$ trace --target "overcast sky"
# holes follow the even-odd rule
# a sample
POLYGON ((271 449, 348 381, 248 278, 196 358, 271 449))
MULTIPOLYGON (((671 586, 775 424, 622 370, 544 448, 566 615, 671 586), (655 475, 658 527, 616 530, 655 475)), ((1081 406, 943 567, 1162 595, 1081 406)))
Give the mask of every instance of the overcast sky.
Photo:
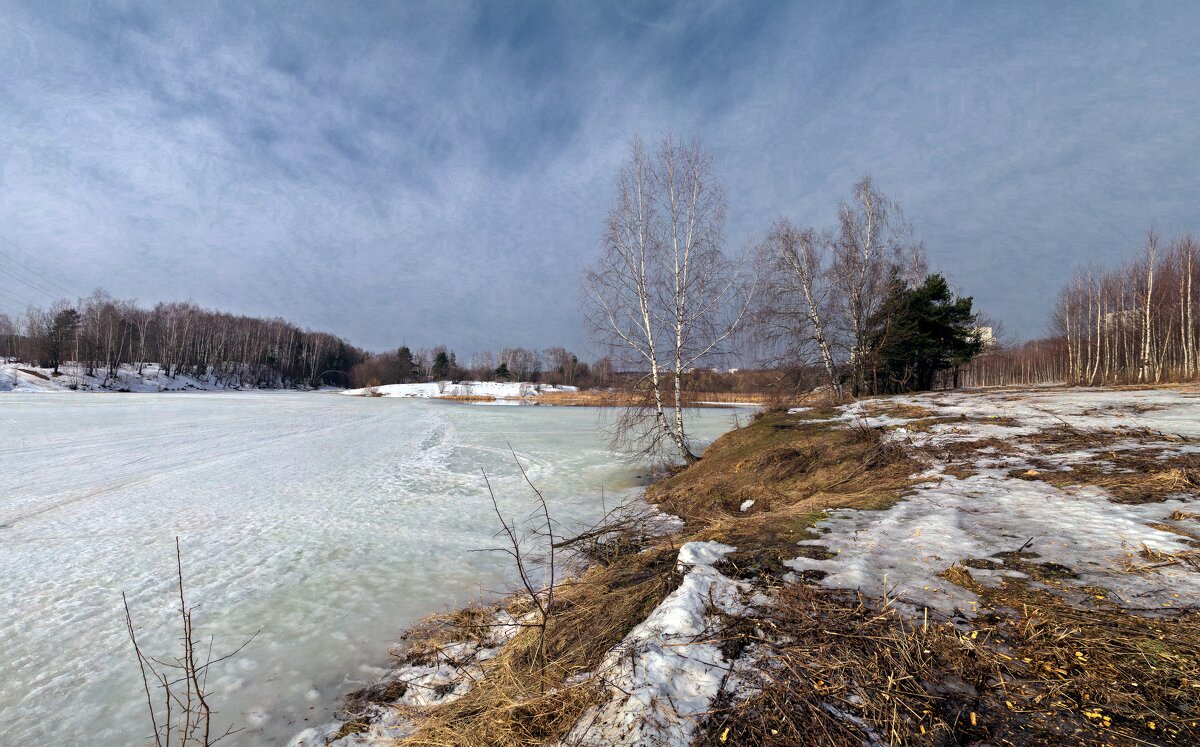
POLYGON ((97 287, 141 301, 188 300, 234 312, 281 316, 373 349, 446 343, 462 352, 506 345, 586 347, 577 303, 580 268, 595 255, 617 168, 633 135, 696 134, 711 148, 730 201, 727 241, 732 251, 760 238, 777 215, 826 226, 855 179, 868 171, 905 209, 938 269, 1019 337, 1042 335, 1055 291, 1078 264, 1128 256, 1151 223, 1168 234, 1200 225, 1200 4, 1134 3, 761 3, 342 3, 3 3, 0 7, 0 270, 0 311, 51 299, 13 274, 51 290, 85 294, 97 287))

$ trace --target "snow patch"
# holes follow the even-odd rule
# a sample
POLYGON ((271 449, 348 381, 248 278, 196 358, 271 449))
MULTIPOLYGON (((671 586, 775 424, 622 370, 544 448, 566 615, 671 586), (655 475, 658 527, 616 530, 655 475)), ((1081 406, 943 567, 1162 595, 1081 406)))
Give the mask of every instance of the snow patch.
POLYGON ((745 613, 747 586, 720 573, 713 565, 735 548, 716 542, 687 542, 680 550, 677 567, 686 574, 681 585, 606 655, 596 675, 607 685, 607 697, 603 704, 586 711, 562 744, 576 747, 611 745, 661 745, 665 747, 684 747, 690 744, 700 718, 707 712, 731 668, 712 638, 717 625, 716 612, 733 615, 745 613))
POLYGON ((406 664, 392 671, 379 682, 375 689, 388 688, 404 692, 392 703, 372 703, 361 713, 353 714, 354 720, 369 723, 367 731, 333 739, 344 723, 337 721, 304 730, 289 741, 287 747, 353 747, 390 745, 413 734, 417 726, 406 714, 406 709, 434 706, 449 703, 465 695, 484 673, 485 662, 495 657, 506 643, 520 630, 521 622, 502 609, 493 620, 492 634, 485 645, 475 641, 458 641, 438 648, 433 655, 433 660, 406 664))
MULTIPOLYGON (((889 398, 887 402, 925 407, 938 416, 966 416, 972 419, 932 425, 925 432, 908 432, 903 427, 910 419, 870 413, 871 407, 861 401, 843 408, 842 420, 866 419, 871 426, 892 426, 889 438, 924 445, 995 438, 1007 440, 1024 453, 1003 456, 983 448, 973 466, 975 473, 961 479, 943 473, 940 466, 916 477, 926 479, 909 497, 885 511, 835 510, 816 527, 822 536, 799 543, 826 547, 835 557, 824 559, 796 558, 786 563, 796 570, 823 570, 822 586, 860 591, 876 597, 886 596, 951 615, 973 616, 978 601, 974 594, 937 576, 956 562, 969 559, 986 559, 1023 547, 1039 555, 1032 562, 1064 565, 1080 577, 1062 581, 1069 585, 1103 587, 1111 600, 1128 608, 1171 608, 1200 597, 1200 575, 1184 566, 1164 566, 1147 575, 1125 573, 1119 564, 1144 546, 1163 552, 1189 551, 1185 536, 1148 526, 1167 522, 1174 509, 1187 511, 1197 496, 1181 494, 1177 499, 1139 505, 1116 504, 1104 490, 1089 485, 1059 489, 1044 481, 1009 478, 1011 471, 1031 467, 1037 449, 1012 439, 1067 424, 1072 428, 1149 433, 1200 435, 1200 396, 1172 391, 1051 390, 1027 392, 949 393, 889 398), (1006 418, 1002 425, 980 420, 1006 418)), ((1102 448, 1053 455, 1059 469, 1103 458, 1104 453, 1120 449, 1159 448, 1166 444, 1131 439, 1102 448)), ((980 583, 997 583, 1002 576, 1023 576, 1017 569, 969 569, 980 583)), ((1195 453, 1194 445, 1170 444, 1179 453, 1195 453)), ((1197 531, 1196 521, 1177 521, 1181 529, 1197 531)))
POLYGON ((17 363, 0 363, 0 392, 37 393, 78 391, 89 392, 123 392, 152 393, 174 391, 232 391, 257 388, 243 383, 235 376, 223 377, 217 375, 193 376, 177 373, 168 377, 157 363, 147 363, 140 366, 121 364, 116 376, 110 377, 104 369, 98 369, 90 376, 84 368, 73 363, 63 363, 57 376, 50 368, 35 367, 17 363))

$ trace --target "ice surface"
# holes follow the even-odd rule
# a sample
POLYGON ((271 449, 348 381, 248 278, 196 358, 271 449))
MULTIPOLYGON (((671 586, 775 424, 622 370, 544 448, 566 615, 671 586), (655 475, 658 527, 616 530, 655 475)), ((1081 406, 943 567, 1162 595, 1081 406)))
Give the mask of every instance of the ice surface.
MULTIPOLYGON (((609 452, 594 410, 574 408, 480 408, 437 402, 285 392, 141 394, 3 394, 0 402, 0 743, 128 745, 147 736, 137 668, 123 628, 120 593, 126 590, 147 652, 170 655, 177 633, 172 615, 173 541, 178 534, 198 633, 215 635, 218 649, 236 645, 261 628, 261 634, 241 655, 211 673, 220 721, 248 727, 236 744, 278 744, 305 728, 328 721, 343 694, 385 674, 386 649, 414 619, 511 583, 510 568, 503 555, 472 551, 499 544, 479 469, 487 469, 508 516, 525 517, 533 507, 508 450, 511 443, 566 528, 600 517, 602 487, 610 509, 622 491, 636 489, 640 470, 622 464, 609 452)), ((696 432, 712 437, 731 426, 731 413, 713 410, 695 413, 696 432)))

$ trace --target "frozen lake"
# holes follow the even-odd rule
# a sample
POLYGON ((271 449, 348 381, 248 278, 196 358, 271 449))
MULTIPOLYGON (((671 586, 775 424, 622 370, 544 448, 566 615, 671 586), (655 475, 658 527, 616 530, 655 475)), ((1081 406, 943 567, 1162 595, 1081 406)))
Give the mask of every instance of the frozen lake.
MULTIPOLYGON (((496 545, 496 523, 479 471, 488 470, 508 515, 524 515, 533 507, 507 448, 510 443, 550 502, 555 518, 569 527, 600 516, 600 494, 632 489, 641 473, 609 452, 594 409, 466 406, 440 402, 295 393, 109 394, 0 394, 0 743, 122 745, 142 743, 149 731, 136 661, 125 632, 120 592, 126 591, 148 655, 173 655, 178 621, 172 617, 175 535, 182 539, 185 577, 199 635, 216 635, 216 650, 234 647, 261 628, 252 645, 210 675, 219 721, 247 727, 231 744, 277 744, 307 726, 326 721, 344 693, 380 674, 388 647, 407 624, 422 616, 510 584, 510 568, 501 554, 471 551, 496 545)), ((706 410, 693 423, 704 441, 732 426, 731 410, 706 410)))

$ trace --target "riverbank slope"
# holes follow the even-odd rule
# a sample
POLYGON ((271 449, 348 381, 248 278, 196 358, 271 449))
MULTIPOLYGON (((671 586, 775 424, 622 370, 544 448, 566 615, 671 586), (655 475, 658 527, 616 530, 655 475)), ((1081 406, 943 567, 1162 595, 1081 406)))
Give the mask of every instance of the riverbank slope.
POLYGON ((1190 391, 1045 389, 938 393, 767 413, 712 444, 700 462, 649 488, 648 499, 680 520, 669 534, 637 512, 616 515, 603 527, 557 544, 590 563, 586 572, 538 595, 517 595, 500 605, 441 616, 412 631, 397 652, 397 670, 350 702, 346 722, 304 733, 294 744, 532 745, 651 744, 947 744, 960 743, 1185 744, 1200 737, 1200 463, 1200 397, 1190 391))

